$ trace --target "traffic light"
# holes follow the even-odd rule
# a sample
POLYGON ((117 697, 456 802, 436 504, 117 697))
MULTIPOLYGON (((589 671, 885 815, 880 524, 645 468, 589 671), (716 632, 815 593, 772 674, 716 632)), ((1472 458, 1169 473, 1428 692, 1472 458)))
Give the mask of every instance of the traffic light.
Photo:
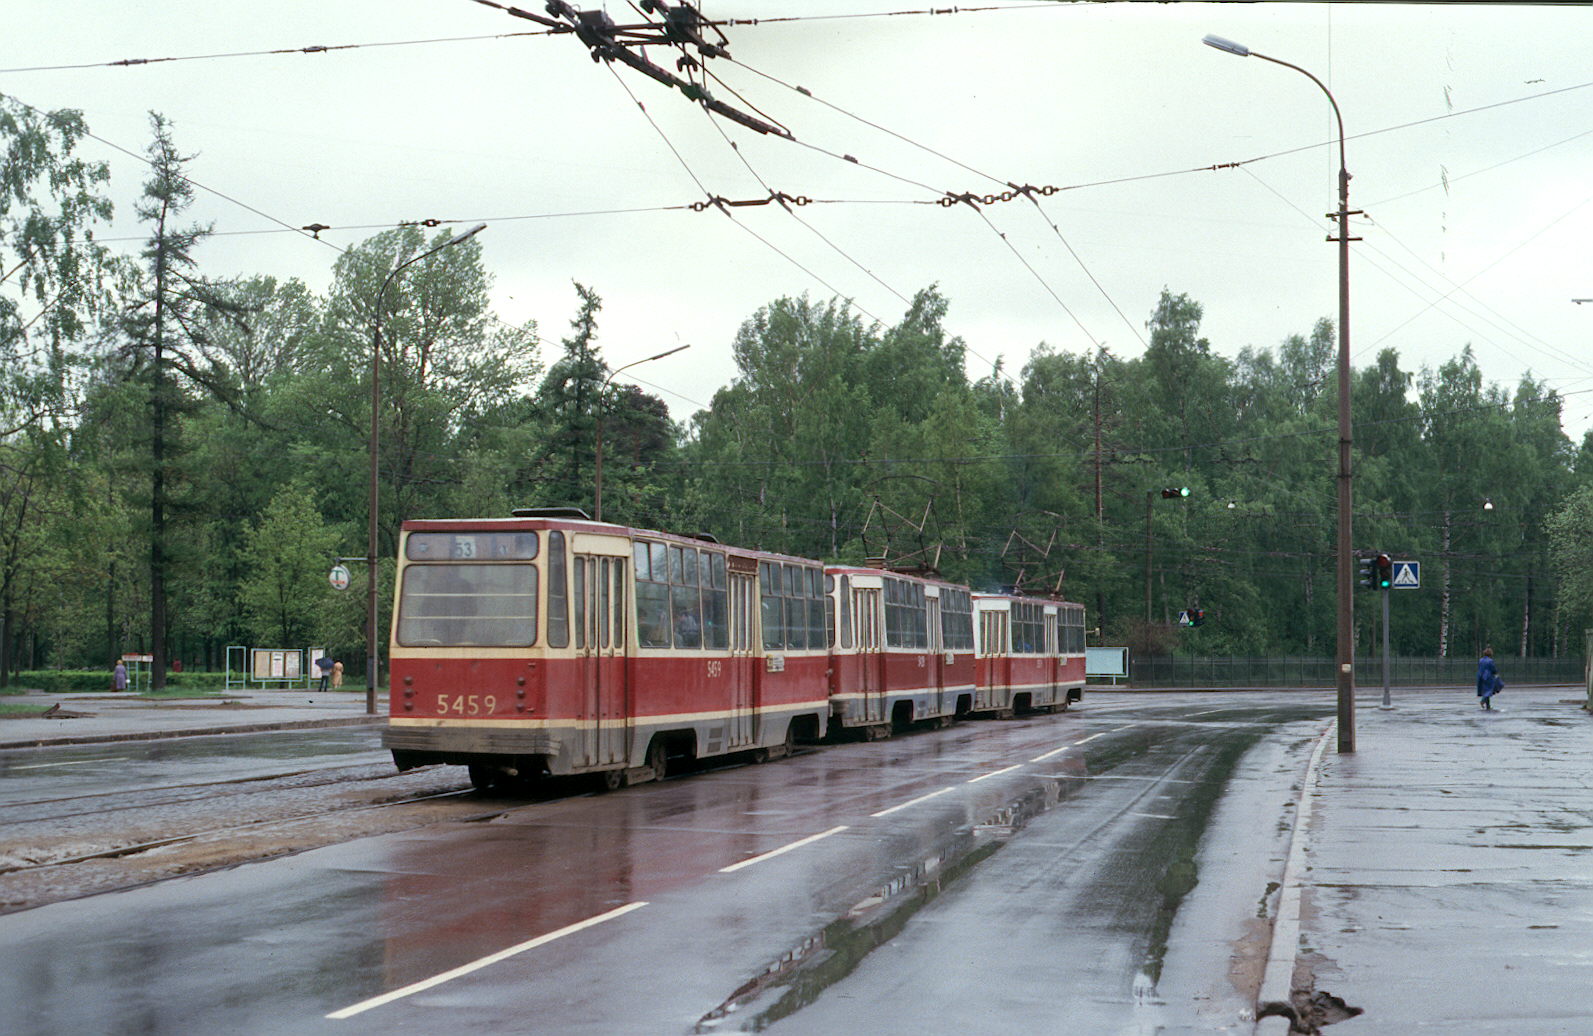
POLYGON ((1359 586, 1365 589, 1378 590, 1386 590, 1392 587, 1393 564, 1389 555, 1384 552, 1358 558, 1359 578, 1359 586))
POLYGON ((1174 499, 1186 497, 1190 496, 1190 489, 1187 486, 1178 488, 1163 488, 1160 496, 1164 499, 1174 499))
POLYGON ((1392 559, 1385 553, 1381 553, 1376 556, 1374 568, 1375 588, 1385 590, 1391 588, 1392 582, 1392 559))
POLYGON ((1203 609, 1197 608, 1193 608, 1188 611, 1191 626, 1201 626, 1204 621, 1205 613, 1203 609))

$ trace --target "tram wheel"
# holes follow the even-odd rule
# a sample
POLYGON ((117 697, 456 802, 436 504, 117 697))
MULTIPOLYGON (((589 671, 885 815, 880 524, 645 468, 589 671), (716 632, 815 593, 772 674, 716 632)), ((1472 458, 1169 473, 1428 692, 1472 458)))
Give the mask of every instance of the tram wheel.
POLYGON ((473 764, 468 767, 469 776, 472 784, 479 792, 490 794, 498 794, 507 790, 512 778, 503 771, 495 767, 477 764, 473 764))
POLYGON ((599 776, 602 790, 609 792, 620 790, 628 784, 626 773, 624 769, 612 769, 603 771, 599 776))
POLYGON ((668 761, 666 747, 663 739, 654 739, 649 746, 646 759, 646 766, 651 771, 653 780, 660 781, 667 777, 668 761))

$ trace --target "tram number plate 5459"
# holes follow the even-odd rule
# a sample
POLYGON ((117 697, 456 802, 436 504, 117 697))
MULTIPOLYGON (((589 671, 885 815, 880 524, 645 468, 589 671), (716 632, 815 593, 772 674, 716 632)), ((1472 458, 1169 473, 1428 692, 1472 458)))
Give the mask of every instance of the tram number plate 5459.
POLYGON ((438 713, 446 714, 476 716, 493 714, 498 701, 494 695, 465 694, 439 694, 437 700, 438 713))

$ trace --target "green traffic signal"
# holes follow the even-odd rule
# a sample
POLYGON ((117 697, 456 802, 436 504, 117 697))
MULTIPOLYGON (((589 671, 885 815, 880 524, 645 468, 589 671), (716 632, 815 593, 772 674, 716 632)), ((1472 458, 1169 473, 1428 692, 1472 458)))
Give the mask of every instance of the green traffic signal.
POLYGON ((1387 590, 1392 586, 1392 559, 1385 553, 1379 553, 1375 559, 1375 588, 1387 590))

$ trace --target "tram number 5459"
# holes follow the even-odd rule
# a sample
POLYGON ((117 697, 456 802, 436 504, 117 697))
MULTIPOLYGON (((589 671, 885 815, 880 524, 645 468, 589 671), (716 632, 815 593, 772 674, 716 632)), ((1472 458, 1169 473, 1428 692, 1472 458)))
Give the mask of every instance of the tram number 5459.
POLYGON ((462 694, 453 695, 439 694, 437 700, 438 713, 474 716, 491 714, 496 710, 497 700, 494 695, 462 694))

